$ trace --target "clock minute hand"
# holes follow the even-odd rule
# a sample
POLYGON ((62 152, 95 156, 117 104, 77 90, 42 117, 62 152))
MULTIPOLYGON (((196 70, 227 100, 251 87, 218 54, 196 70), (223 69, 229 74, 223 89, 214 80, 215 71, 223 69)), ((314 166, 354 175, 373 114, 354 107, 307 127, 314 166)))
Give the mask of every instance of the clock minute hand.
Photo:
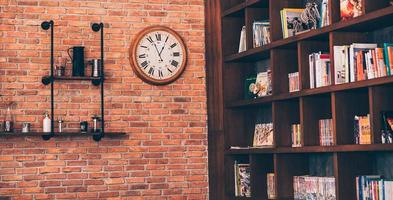
POLYGON ((159 55, 161 55, 165 47, 168 40, 169 36, 167 36, 167 39, 166 39, 162 48, 159 53, 159 55))
POLYGON ((160 62, 161 61, 163 60, 161 56, 160 52, 159 52, 157 47, 155 43, 154 46, 160 58, 160 62))

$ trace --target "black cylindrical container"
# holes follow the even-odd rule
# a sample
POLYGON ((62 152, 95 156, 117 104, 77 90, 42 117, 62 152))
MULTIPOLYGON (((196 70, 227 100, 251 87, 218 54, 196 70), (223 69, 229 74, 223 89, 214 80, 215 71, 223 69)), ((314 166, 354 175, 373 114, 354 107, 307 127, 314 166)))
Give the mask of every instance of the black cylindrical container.
POLYGON ((68 49, 68 53, 72 61, 72 76, 84 76, 85 67, 84 60, 84 47, 82 46, 75 46, 73 47, 68 49), (70 51, 72 51, 72 57, 70 51))

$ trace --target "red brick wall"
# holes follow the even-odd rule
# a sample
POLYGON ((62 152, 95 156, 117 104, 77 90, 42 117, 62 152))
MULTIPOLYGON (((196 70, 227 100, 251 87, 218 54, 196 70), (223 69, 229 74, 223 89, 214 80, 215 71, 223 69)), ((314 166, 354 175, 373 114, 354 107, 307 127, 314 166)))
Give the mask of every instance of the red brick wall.
MULTIPOLYGON (((49 74, 49 31, 43 31, 39 26, 42 21, 51 19, 55 21, 55 43, 56 57, 66 57, 66 50, 73 45, 85 45, 87 59, 99 58, 99 34, 91 32, 90 22, 104 22, 106 26, 105 34, 106 72, 107 78, 105 96, 108 131, 123 131, 127 133, 126 137, 106 138, 97 143, 88 137, 57 137, 45 142, 39 137, 0 137, 0 197, 12 196, 16 199, 94 199, 111 197, 122 199, 207 199, 208 185, 207 166, 206 93, 204 63, 204 9, 203 0, 93 0, 86 1, 61 0, 0 0, 0 65, 1 119, 5 113, 5 104, 15 102, 13 113, 16 119, 16 128, 20 128, 22 122, 31 122, 33 130, 42 131, 43 112, 50 110, 50 87, 40 84, 41 76, 49 74), (128 48, 133 37, 144 27, 157 24, 167 25, 180 33, 188 46, 189 56, 187 69, 180 79, 171 85, 158 87, 146 84, 136 77, 130 66, 128 58, 128 48)), ((66 123, 66 130, 71 131, 78 127, 79 122, 84 120, 91 121, 90 117, 99 111, 99 90, 88 82, 55 83, 56 115, 61 115, 66 123)))

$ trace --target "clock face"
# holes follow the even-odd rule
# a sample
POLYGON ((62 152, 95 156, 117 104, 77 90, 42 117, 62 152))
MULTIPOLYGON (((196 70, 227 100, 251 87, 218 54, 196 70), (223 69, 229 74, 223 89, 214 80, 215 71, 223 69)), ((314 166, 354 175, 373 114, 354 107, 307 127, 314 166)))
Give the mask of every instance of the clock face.
POLYGON ((178 34, 169 28, 159 26, 157 27, 151 27, 141 32, 134 43, 133 46, 130 57, 133 57, 132 64, 134 70, 140 78, 150 83, 157 84, 164 84, 172 82, 179 77, 185 68, 186 60, 186 52, 184 43, 178 34))

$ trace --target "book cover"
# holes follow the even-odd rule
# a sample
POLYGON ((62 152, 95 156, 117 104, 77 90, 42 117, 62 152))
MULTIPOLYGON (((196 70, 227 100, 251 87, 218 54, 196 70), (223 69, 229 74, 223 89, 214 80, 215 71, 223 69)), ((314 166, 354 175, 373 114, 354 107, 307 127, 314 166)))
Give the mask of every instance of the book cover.
POLYGON ((381 126, 382 130, 381 131, 382 143, 385 144, 389 144, 393 143, 393 111, 382 111, 381 114, 381 126))
POLYGON ((274 173, 268 173, 267 176, 267 187, 268 199, 275 199, 277 198, 275 184, 275 177, 274 173))
POLYGON ((334 58, 335 78, 335 84, 339 84, 348 83, 349 81, 349 76, 348 78, 349 70, 346 64, 346 46, 334 46, 334 58))
POLYGON ((385 62, 387 69, 388 75, 393 75, 393 63, 392 59, 389 59, 389 54, 388 49, 389 47, 393 47, 393 43, 384 43, 384 56, 385 62))
POLYGON ((270 147, 274 145, 273 140, 273 136, 274 132, 273 129, 273 125, 272 123, 268 123, 266 124, 256 124, 255 127, 253 145, 255 147, 270 147))
POLYGON ((266 96, 270 93, 268 93, 270 85, 269 87, 269 85, 268 72, 260 72, 257 74, 256 83, 255 81, 256 86, 258 89, 257 96, 260 97, 266 96))
POLYGON ((248 164, 238 164, 237 168, 238 172, 237 173, 239 178, 238 179, 238 196, 245 197, 251 197, 251 189, 250 174, 251 170, 250 169, 250 165, 248 164))
POLYGON ((300 32, 305 30, 302 25, 300 18, 301 15, 304 10, 304 9, 289 8, 285 8, 282 10, 281 17, 282 24, 283 30, 283 38, 287 38, 296 35, 296 32, 300 32))
POLYGON ((363 14, 363 9, 362 7, 363 3, 362 1, 364 0, 340 0, 340 10, 341 20, 348 20, 359 16, 363 14))
POLYGON ((375 49, 376 53, 377 65, 380 71, 381 77, 386 76, 388 75, 387 70, 387 68, 385 64, 384 57, 383 48, 377 48, 375 49))

